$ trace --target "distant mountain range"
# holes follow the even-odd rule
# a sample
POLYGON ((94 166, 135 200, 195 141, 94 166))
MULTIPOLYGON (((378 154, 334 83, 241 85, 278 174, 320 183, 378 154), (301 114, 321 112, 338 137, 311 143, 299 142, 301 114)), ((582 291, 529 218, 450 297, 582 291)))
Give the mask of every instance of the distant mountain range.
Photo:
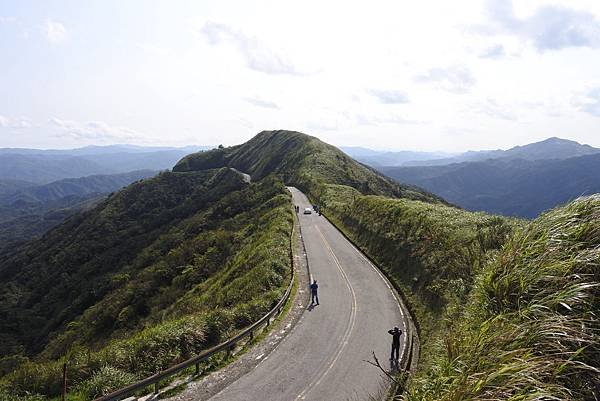
POLYGON ((0 181, 0 252, 8 246, 25 241, 42 234, 76 212, 86 209, 94 205, 108 194, 118 190, 136 181, 154 176, 158 172, 150 170, 143 170, 112 175, 97 175, 79 178, 59 180, 48 184, 38 185, 16 181, 0 181))
POLYGON ((380 151, 359 147, 347 147, 340 147, 341 150, 355 159, 363 163, 373 166, 398 166, 417 161, 432 161, 451 157, 456 155, 450 153, 440 152, 397 151, 380 151))
POLYGON ((131 145, 111 145, 109 146, 90 146, 73 149, 52 149, 48 150, 19 148, 0 148, 0 251, 16 243, 29 240, 42 234, 76 212, 94 205, 108 194, 141 179, 156 175, 158 171, 169 169, 185 156, 191 153, 210 149, 214 146, 189 146, 180 148, 164 147, 147 147, 131 145))
POLYGON ((48 184, 25 187, 4 195, 0 194, 0 205, 4 205, 12 207, 21 207, 24 205, 29 205, 46 204, 58 201, 64 198, 73 196, 80 197, 96 194, 110 193, 138 180, 154 176, 158 172, 150 170, 141 170, 132 172, 110 175, 94 175, 86 177, 59 180, 48 184))
POLYGON ((456 157, 418 162, 412 162, 416 165, 402 167, 373 165, 380 171, 399 182, 411 184, 424 188, 449 201, 470 210, 479 210, 497 214, 533 218, 546 210, 567 202, 580 196, 600 192, 600 149, 572 141, 554 138, 523 146, 518 146, 505 151, 468 152, 456 157))
POLYGON ((0 148, 0 180, 13 182, 20 181, 37 184, 43 184, 67 178, 75 178, 101 174, 115 174, 129 172, 137 170, 161 170, 170 169, 175 163, 186 155, 195 152, 212 148, 211 146, 190 146, 182 148, 144 147, 128 145, 113 145, 109 146, 90 146, 82 148, 65 150, 47 150, 12 148, 0 148))
POLYGON ((357 147, 341 147, 347 154, 359 161, 372 166, 421 166, 444 165, 455 163, 481 161, 489 159, 521 159, 528 160, 561 159, 600 153, 600 149, 568 140, 554 137, 542 141, 522 146, 518 146, 505 150, 468 151, 460 154, 451 154, 440 152, 425 152, 403 151, 396 152, 378 151, 357 147))

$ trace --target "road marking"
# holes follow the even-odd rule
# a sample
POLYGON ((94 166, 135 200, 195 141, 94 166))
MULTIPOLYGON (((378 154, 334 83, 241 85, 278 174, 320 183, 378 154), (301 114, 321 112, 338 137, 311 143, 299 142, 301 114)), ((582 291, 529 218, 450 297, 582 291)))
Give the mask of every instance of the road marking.
POLYGON ((331 255, 351 294, 352 301, 351 308, 351 312, 348 325, 340 343, 333 358, 325 370, 321 369, 318 373, 313 381, 309 383, 307 387, 297 396, 297 399, 305 399, 309 392, 316 387, 331 370, 341 355, 348 342, 351 333, 355 324, 356 318, 356 312, 357 308, 356 295, 348 277, 342 267, 338 259, 330 245, 325 238, 322 232, 316 224, 315 227, 327 249, 331 255))
MULTIPOLYGON (((406 323, 403 308, 402 310, 401 302, 385 277, 379 270, 358 248, 343 235, 340 232, 340 235, 347 244, 366 262, 380 277, 385 284, 395 300, 399 310, 400 314, 403 319, 403 323, 407 324, 406 323)), ((406 337, 402 344, 402 355, 407 344, 406 337)), ((339 230, 332 224, 328 222, 335 231, 339 232, 339 230)), ((406 332, 406 326, 405 329, 406 332)))

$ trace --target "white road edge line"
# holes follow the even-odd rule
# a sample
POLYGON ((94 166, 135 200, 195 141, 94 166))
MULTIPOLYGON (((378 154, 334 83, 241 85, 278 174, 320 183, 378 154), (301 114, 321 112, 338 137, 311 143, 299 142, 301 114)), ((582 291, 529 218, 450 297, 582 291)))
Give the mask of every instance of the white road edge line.
MULTIPOLYGON (((343 239, 365 262, 377 273, 388 288, 393 297, 396 301, 400 314, 404 320, 405 319, 404 312, 401 305, 402 305, 401 301, 396 294, 390 285, 389 282, 376 266, 374 266, 372 262, 347 238, 343 234, 339 233, 343 239)), ((401 354, 404 354, 404 349, 407 345, 406 337, 402 344, 402 350, 401 354)), ((328 222, 334 230, 339 231, 333 224, 328 221, 328 222)), ((406 332, 406 326, 405 329, 406 332)))

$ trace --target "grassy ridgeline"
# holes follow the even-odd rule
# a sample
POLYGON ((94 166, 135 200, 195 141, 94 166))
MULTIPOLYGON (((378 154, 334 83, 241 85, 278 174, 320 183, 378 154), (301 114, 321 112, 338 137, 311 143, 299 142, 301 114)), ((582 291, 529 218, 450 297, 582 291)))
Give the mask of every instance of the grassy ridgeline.
MULTIPOLYGON (((37 267, 62 269, 63 275, 69 273, 74 286, 72 293, 85 284, 86 274, 94 273, 103 286, 101 295, 88 306, 68 311, 74 315, 52 314, 57 323, 41 347, 27 346, 28 353, 13 354, 2 359, 0 386, 20 394, 31 393, 54 396, 60 393, 61 362, 68 359, 71 391, 80 393, 82 399, 93 397, 170 366, 222 340, 266 313, 281 297, 290 279, 290 238, 293 219, 289 193, 279 179, 270 176, 251 184, 245 184, 238 174, 226 168, 192 173, 168 173, 120 192, 95 209, 60 226, 41 239, 34 256, 26 249, 13 256, 11 260, 23 263, 33 256, 37 267), (52 264, 54 259, 73 263, 79 256, 78 269, 52 264), (116 256, 118 251, 122 259, 108 269, 100 267, 116 256), (81 250, 85 243, 94 245, 94 252, 82 255, 81 250)), ((24 295, 3 308, 16 312, 22 307, 26 313, 43 314, 42 306, 25 308, 32 299, 42 299, 52 307, 61 308, 61 298, 54 298, 57 292, 35 294, 35 289, 28 287, 27 299, 24 295)), ((3 288, 5 296, 16 297, 14 289, 25 285, 16 280, 22 273, 6 264, 4 275, 10 279, 3 288)), ((33 333, 39 335, 41 328, 33 326, 38 320, 18 322, 17 328, 29 324, 33 333)), ((48 275, 38 276, 29 270, 27 277, 31 280, 49 280, 48 275)), ((13 332, 6 330, 3 335, 8 338, 13 332)))
POLYGON ((598 320, 600 266, 600 197, 582 199, 545 215, 530 224, 479 213, 472 213, 438 204, 363 195, 350 187, 331 185, 323 189, 321 198, 328 216, 384 268, 407 296, 421 328, 422 353, 418 372, 405 399, 412 401, 448 400, 594 400, 592 389, 600 384, 600 324, 598 320))
POLYGON ((418 377, 407 400, 422 400, 597 400, 600 395, 600 320, 598 314, 600 307, 600 195, 584 198, 543 215, 518 232, 477 278, 477 283, 454 334, 447 337, 445 352, 440 352, 425 376, 418 377))
POLYGON ((320 192, 325 184, 339 184, 355 188, 365 194, 374 194, 445 203, 442 199, 413 186, 400 184, 370 168, 357 162, 335 147, 321 141, 317 138, 299 132, 280 130, 278 131, 263 131, 244 144, 197 153, 186 156, 174 167, 174 171, 186 172, 228 166, 252 175, 253 179, 259 179, 269 174, 276 174, 282 178, 286 184, 294 185, 317 200, 320 196, 320 192))

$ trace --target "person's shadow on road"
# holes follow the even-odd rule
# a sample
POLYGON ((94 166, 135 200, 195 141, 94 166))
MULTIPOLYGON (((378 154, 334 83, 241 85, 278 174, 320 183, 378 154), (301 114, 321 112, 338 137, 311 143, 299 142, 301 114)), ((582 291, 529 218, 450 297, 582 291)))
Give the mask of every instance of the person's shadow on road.
POLYGON ((313 310, 317 305, 315 304, 311 304, 307 309, 309 312, 313 310))

